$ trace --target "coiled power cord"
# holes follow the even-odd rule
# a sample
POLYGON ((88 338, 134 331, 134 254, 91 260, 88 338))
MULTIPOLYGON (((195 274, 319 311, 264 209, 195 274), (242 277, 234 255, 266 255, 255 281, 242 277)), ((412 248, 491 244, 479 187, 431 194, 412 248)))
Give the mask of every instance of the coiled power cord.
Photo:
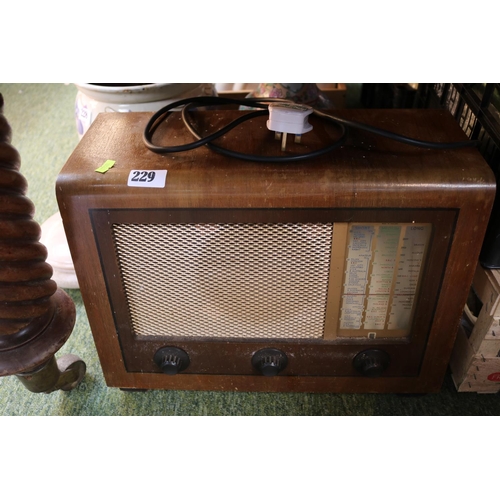
POLYGON ((340 130, 340 138, 320 149, 303 154, 272 156, 253 155, 242 153, 213 144, 216 139, 221 137, 245 121, 261 116, 269 115, 269 105, 273 103, 287 103, 291 101, 269 98, 254 98, 236 99, 224 97, 205 96, 187 98, 171 103, 154 113, 144 129, 143 140, 147 148, 158 154, 176 153, 206 146, 216 152, 227 156, 249 161, 264 162, 286 162, 306 160, 320 156, 336 149, 344 144, 348 136, 349 130, 354 128, 385 137, 389 139, 421 148, 443 150, 470 147, 476 147, 480 141, 467 141, 447 143, 423 141, 401 135, 382 129, 365 124, 344 119, 337 116, 332 116, 311 107, 313 115, 332 124, 340 130), (193 109, 201 107, 219 106, 222 105, 237 105, 250 108, 249 112, 244 114, 218 130, 202 138, 187 113, 193 109), (153 135, 158 126, 174 111, 181 108, 181 116, 184 124, 196 140, 190 143, 174 146, 162 146, 153 144, 153 135))

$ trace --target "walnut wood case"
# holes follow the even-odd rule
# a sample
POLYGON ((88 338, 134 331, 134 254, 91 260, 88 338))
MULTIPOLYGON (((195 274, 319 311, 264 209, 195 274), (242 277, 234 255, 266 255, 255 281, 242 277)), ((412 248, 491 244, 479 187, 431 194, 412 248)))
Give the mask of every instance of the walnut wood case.
MULTIPOLYGON (((443 150, 421 149, 354 129, 343 147, 321 157, 301 162, 259 163, 228 158, 204 148, 168 155, 153 154, 141 141, 150 113, 100 114, 65 165, 57 181, 57 197, 85 306, 107 384, 119 388, 266 391, 435 393, 441 387, 489 217, 496 185, 490 169, 475 149, 443 150), (378 250, 374 243, 363 253, 356 239, 361 234, 362 243, 378 239, 381 251, 394 243, 394 260, 386 295, 369 296, 375 281, 378 250), (165 187, 127 186, 131 171, 166 171, 165 187), (412 294, 398 297, 399 273, 405 265, 419 267, 412 294), (404 256, 410 229, 420 229, 427 235, 415 243, 425 249, 418 264, 404 256), (116 162, 105 174, 94 171, 108 159, 116 162), (395 231, 399 238, 382 240, 382 231, 395 231), (404 318, 396 325, 394 316, 403 311, 404 318), (368 281, 358 279, 363 268, 368 281), (349 282, 355 282, 349 296, 349 282)), ((419 139, 438 142, 463 141, 465 136, 448 112, 432 110, 339 110, 340 116, 419 139)), ((252 119, 219 140, 218 144, 250 154, 278 155, 280 144, 261 118, 252 119)), ((285 154, 312 151, 339 137, 337 128, 312 117, 313 128, 298 145, 289 140, 285 154)), ((156 144, 182 144, 193 140, 182 124, 179 113, 175 113, 155 131, 156 144)), ((238 116, 239 111, 207 110, 196 115, 200 129, 210 131, 238 116)))

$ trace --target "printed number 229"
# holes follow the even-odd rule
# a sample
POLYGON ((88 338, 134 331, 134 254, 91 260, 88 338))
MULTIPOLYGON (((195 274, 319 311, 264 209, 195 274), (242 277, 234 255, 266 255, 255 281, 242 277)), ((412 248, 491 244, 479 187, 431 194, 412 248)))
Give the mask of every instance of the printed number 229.
POLYGON ((153 171, 145 172, 147 171, 133 171, 132 174, 131 181, 134 182, 151 182, 154 180, 155 176, 155 172, 153 171))
POLYGON ((167 171, 165 170, 130 170, 127 185, 133 187, 161 188, 165 187, 167 171))

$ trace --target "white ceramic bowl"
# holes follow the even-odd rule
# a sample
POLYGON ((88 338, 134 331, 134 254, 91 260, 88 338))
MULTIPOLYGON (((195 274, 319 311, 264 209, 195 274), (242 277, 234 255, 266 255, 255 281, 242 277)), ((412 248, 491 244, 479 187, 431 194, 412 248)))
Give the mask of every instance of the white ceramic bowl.
POLYGON ((114 112, 155 111, 177 100, 195 96, 216 95, 215 85, 204 83, 158 83, 136 84, 106 84, 79 83, 75 84, 78 90, 75 105, 75 116, 77 129, 80 139, 100 112, 114 112))

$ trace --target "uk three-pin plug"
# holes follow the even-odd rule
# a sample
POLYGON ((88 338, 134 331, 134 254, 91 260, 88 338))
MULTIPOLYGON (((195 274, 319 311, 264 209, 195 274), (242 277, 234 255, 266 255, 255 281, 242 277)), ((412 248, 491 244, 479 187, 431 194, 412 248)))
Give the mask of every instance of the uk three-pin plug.
POLYGON ((285 151, 286 146, 287 134, 290 133, 295 134, 295 142, 300 143, 302 134, 310 131, 313 127, 308 121, 308 116, 313 113, 313 109, 309 106, 290 102, 278 102, 269 104, 269 118, 267 122, 267 128, 275 133, 275 138, 281 141, 281 151, 285 151))

